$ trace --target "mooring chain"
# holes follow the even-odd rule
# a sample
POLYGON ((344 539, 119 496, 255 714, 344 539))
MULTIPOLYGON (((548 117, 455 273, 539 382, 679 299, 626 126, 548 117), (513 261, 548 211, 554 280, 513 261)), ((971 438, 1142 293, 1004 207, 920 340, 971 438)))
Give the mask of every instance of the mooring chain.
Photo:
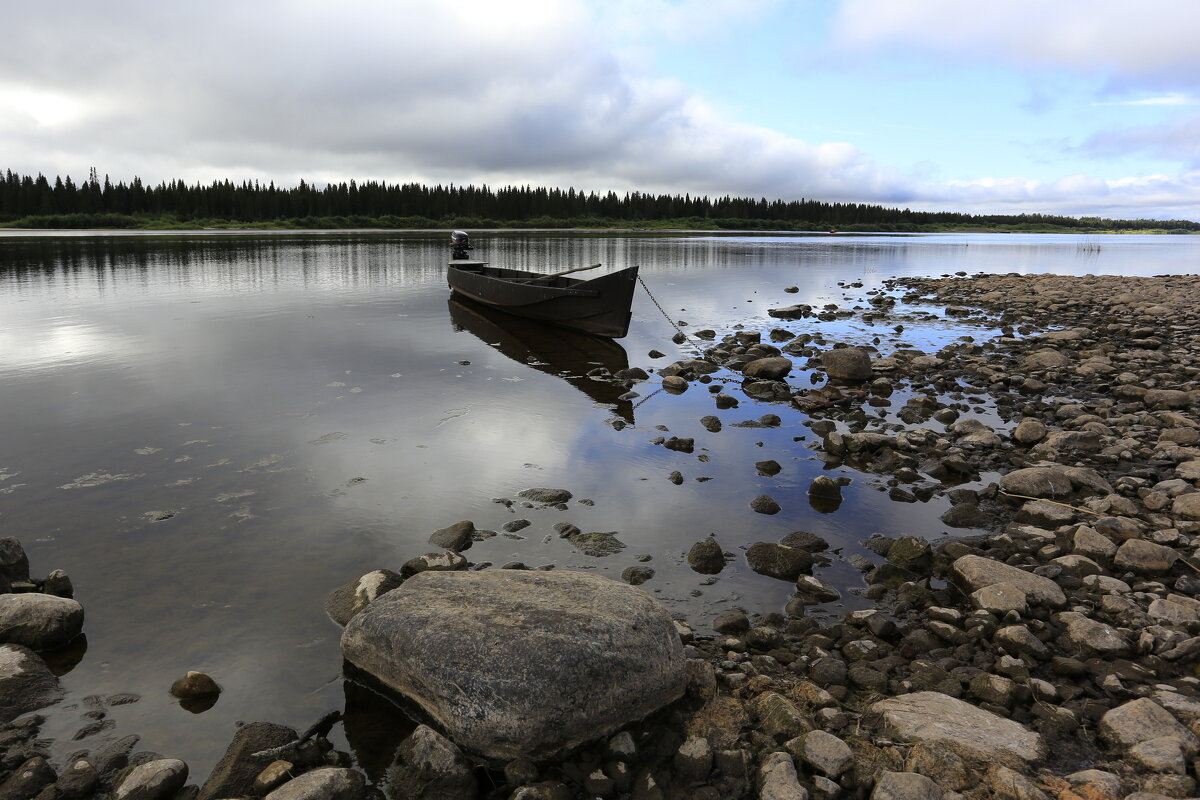
POLYGON ((677 332, 685 341, 690 341, 690 339, 667 313, 651 292, 646 284, 639 274, 637 278, 639 282, 645 290, 647 294, 658 309, 677 332))

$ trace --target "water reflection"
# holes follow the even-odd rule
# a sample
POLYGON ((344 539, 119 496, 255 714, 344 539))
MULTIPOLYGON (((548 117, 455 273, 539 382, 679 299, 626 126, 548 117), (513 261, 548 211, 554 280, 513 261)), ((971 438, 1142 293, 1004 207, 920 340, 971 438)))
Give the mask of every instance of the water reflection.
POLYGON ((632 401, 619 399, 628 391, 625 386, 605 376, 588 376, 589 372, 603 366, 610 374, 629 368, 627 353, 621 345, 613 341, 523 319, 494 310, 464 298, 451 297, 448 301, 449 316, 456 330, 469 332, 515 362, 561 378, 599 404, 612 407, 617 415, 631 425, 634 421, 632 401))

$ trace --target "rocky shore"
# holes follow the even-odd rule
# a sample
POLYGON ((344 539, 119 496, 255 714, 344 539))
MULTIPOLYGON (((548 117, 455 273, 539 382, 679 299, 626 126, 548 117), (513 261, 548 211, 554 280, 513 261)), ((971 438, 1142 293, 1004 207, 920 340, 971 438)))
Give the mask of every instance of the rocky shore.
MULTIPOLYGON (((613 378, 638 387, 646 377, 671 392, 711 392, 716 409, 734 407, 742 396, 773 405, 758 425, 804 414, 819 459, 865 472, 898 503, 947 497, 944 526, 971 531, 960 538, 871 537, 853 562, 875 607, 832 620, 806 612, 840 596, 819 574, 832 545, 804 530, 739 551, 719 535, 696 542, 686 559, 698 573, 717 574, 735 557, 770 579, 795 582, 796 593, 784 609, 734 609, 695 629, 672 621, 637 585, 654 575, 647 565, 626 569, 623 583, 574 573, 478 567, 461 554, 481 532, 465 521, 432 534, 437 551, 353 581, 330 594, 329 615, 347 628, 342 640, 349 678, 404 693, 415 723, 383 775, 368 774, 327 740, 336 714, 302 732, 263 721, 241 726, 213 774, 190 786, 184 762, 138 748, 129 736, 56 766, 48 761, 36 711, 62 698, 41 657, 80 631, 83 618, 64 574, 33 581, 18 541, 0 541, 0 643, 0 800, 298 798, 762 798, 1153 800, 1197 795, 1200 707, 1200 283, 1194 276, 1146 278, 994 275, 892 281, 851 308, 795 306, 771 310, 781 327, 764 331, 700 332, 704 356, 613 378), (966 325, 963 336, 936 352, 879 348, 888 332, 933 319, 966 325), (851 316, 880 331, 873 341, 830 342, 819 323, 851 316), (810 390, 787 382, 797 369, 819 369, 829 380, 810 390), (496 598, 503 620, 463 605, 483 592, 496 598)), ((564 526, 559 533, 585 552, 617 553, 617 536, 564 526)), ((808 488, 813 504, 838 502, 840 481, 821 476, 808 488)), ((516 502, 567 507, 570 491, 535 489, 516 502)), ((665 436, 658 444, 688 453, 689 440, 665 436)), ((750 501, 761 514, 779 510, 765 494, 750 501)))

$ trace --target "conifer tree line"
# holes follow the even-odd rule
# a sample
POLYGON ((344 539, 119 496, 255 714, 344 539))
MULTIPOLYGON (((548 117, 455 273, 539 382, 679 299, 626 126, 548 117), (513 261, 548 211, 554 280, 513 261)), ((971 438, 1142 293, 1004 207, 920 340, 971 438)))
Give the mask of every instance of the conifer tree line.
POLYGON ((1143 229, 1200 231, 1200 223, 1183 220, 1116 220, 1035 214, 1005 215, 974 215, 952 212, 926 212, 857 203, 831 203, 807 199, 797 201, 626 192, 622 195, 528 186, 489 187, 352 181, 315 186, 302 180, 293 188, 255 181, 215 181, 207 185, 174 180, 146 186, 139 178, 115 183, 92 168, 87 179, 77 184, 70 178, 21 175, 7 169, 0 179, 0 223, 43 222, 36 227, 138 227, 148 219, 198 220, 255 223, 288 222, 323 227, 369 226, 390 227, 587 224, 604 226, 643 222, 691 221, 717 228, 770 229, 916 230, 924 226, 1038 227, 1047 226, 1083 230, 1143 229))

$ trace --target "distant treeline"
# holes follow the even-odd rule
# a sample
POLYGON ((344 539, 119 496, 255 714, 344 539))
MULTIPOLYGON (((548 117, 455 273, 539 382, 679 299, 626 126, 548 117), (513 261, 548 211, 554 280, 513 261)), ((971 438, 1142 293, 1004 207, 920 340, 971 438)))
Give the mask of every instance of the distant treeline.
POLYGON ((149 186, 136 177, 129 183, 112 183, 106 174, 101 181, 95 169, 78 185, 71 178, 19 175, 7 169, 0 181, 0 224, 8 227, 73 228, 166 228, 190 226, 217 227, 417 228, 430 227, 670 227, 769 230, 915 231, 964 229, 1097 232, 1151 230, 1177 232, 1200 232, 1200 223, 1183 220, 1118 220, 1033 214, 1007 215, 974 215, 951 212, 925 212, 858 203, 831 203, 805 199, 797 201, 641 193, 599 193, 525 186, 504 187, 342 182, 317 187, 304 181, 291 188, 278 187, 273 183, 219 181, 204 185, 172 180, 149 186))

